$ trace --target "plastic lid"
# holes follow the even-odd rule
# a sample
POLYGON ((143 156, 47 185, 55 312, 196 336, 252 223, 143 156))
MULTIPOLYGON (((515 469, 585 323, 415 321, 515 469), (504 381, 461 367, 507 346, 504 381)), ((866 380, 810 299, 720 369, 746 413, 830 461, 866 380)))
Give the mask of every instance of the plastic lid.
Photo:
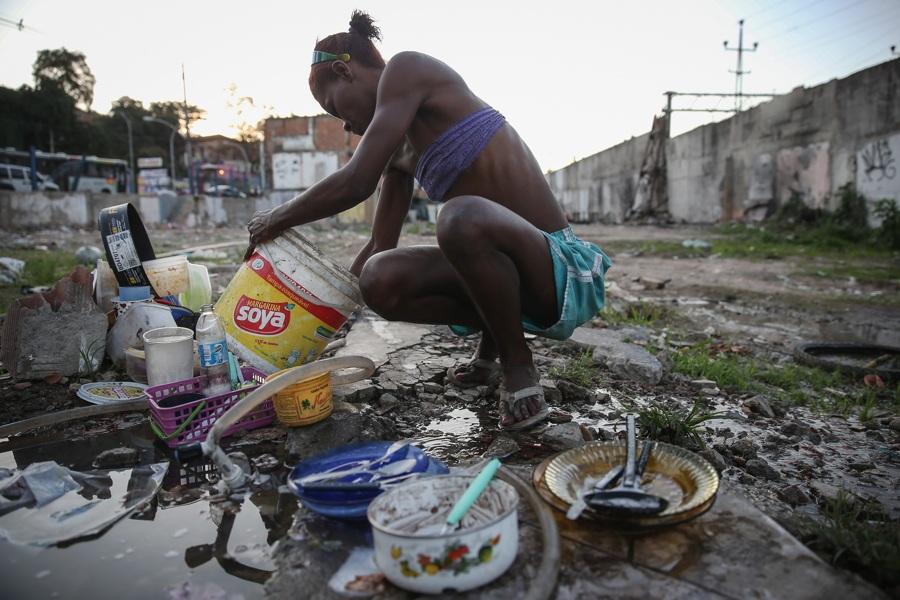
POLYGON ((82 385, 77 392, 78 397, 90 403, 101 405, 114 404, 139 399, 145 396, 144 391, 148 385, 132 382, 96 382, 82 385))

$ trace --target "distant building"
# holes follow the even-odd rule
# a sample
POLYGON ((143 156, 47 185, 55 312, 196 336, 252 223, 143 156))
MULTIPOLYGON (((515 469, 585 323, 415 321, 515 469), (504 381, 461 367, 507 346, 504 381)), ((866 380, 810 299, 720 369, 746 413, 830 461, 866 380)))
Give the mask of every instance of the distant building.
MULTIPOLYGON (((287 197, 307 189, 322 179, 333 173, 348 163, 360 140, 359 136, 344 131, 342 121, 329 115, 324 115, 269 118, 264 123, 264 144, 267 187, 275 193, 281 192, 287 197)), ((370 199, 343 214, 341 220, 363 222, 370 222, 374 211, 374 199, 370 199)))
POLYGON ((229 185, 248 193, 256 191, 259 187, 258 175, 254 175, 252 163, 256 157, 255 144, 243 143, 223 135, 219 134, 192 138, 192 150, 195 172, 199 182, 199 190, 204 191, 214 186, 229 185))

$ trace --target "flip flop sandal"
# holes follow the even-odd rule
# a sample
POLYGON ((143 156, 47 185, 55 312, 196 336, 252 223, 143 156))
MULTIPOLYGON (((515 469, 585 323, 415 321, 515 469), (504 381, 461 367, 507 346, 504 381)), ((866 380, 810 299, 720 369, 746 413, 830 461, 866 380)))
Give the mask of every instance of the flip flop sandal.
POLYGON ((496 361, 484 359, 475 359, 475 360, 464 364, 449 368, 447 372, 447 381, 455 386, 463 389, 472 388, 484 385, 490 385, 498 380, 501 370, 500 364, 496 361), (464 381, 458 378, 457 371, 461 369, 468 369, 473 367, 476 368, 485 369, 489 371, 487 378, 483 381, 478 382, 472 381, 464 381))
POLYGON ((500 430, 519 430, 527 428, 540 422, 548 417, 550 410, 545 400, 542 386, 532 386, 510 393, 503 390, 500 391, 501 415, 506 414, 511 414, 514 406, 520 401, 526 398, 540 396, 540 409, 538 413, 530 417, 512 423, 508 425, 499 425, 500 430))

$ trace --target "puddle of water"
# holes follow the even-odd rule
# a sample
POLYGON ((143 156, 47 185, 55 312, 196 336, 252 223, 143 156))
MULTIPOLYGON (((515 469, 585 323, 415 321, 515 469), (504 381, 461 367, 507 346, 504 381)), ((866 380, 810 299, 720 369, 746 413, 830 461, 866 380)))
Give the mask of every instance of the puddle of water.
POLYGON ((426 425, 424 434, 415 440, 416 444, 428 453, 442 460, 452 459, 454 463, 461 457, 460 452, 464 451, 469 456, 477 454, 478 440, 483 430, 478 413, 468 408, 457 408, 433 420, 426 425))
POLYGON ((62 440, 30 446, 14 447, 13 441, 0 444, 0 465, 22 469, 32 462, 54 459, 75 470, 90 470, 93 457, 107 448, 128 445, 140 449, 140 465, 167 459, 172 461, 159 494, 146 509, 119 522, 100 535, 49 548, 21 547, 0 540, 0 577, 4 582, 3 597, 43 597, 66 598, 103 597, 126 590, 129 598, 166 598, 168 589, 190 582, 195 587, 212 583, 227 591, 228 595, 239 594, 248 599, 263 596, 263 585, 274 567, 271 557, 273 544, 287 533, 297 507, 296 499, 275 489, 283 475, 273 477, 273 489, 248 494, 241 503, 212 504, 205 500, 201 489, 213 468, 202 462, 182 465, 168 457, 163 449, 155 445, 152 432, 142 426, 81 440, 62 440))

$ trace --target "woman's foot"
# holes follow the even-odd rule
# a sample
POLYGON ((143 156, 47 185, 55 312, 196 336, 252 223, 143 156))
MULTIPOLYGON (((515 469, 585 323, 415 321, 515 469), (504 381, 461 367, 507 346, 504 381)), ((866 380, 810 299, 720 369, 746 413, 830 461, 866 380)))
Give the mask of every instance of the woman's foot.
POLYGON ((462 388, 469 388, 484 385, 490 385, 496 382, 499 378, 501 369, 499 363, 494 360, 475 358, 469 362, 449 368, 447 374, 447 381, 456 386, 462 388))
POLYGON ((447 374, 448 382, 461 388, 469 388, 484 385, 491 385, 499 381, 500 371, 500 365, 497 361, 497 352, 494 344, 488 333, 483 333, 473 358, 467 363, 449 368, 447 374))
POLYGON ((544 420, 549 413, 549 408, 546 403, 538 372, 533 366, 523 366, 504 369, 504 388, 500 393, 500 417, 499 428, 506 430, 515 430, 527 428, 544 420))

